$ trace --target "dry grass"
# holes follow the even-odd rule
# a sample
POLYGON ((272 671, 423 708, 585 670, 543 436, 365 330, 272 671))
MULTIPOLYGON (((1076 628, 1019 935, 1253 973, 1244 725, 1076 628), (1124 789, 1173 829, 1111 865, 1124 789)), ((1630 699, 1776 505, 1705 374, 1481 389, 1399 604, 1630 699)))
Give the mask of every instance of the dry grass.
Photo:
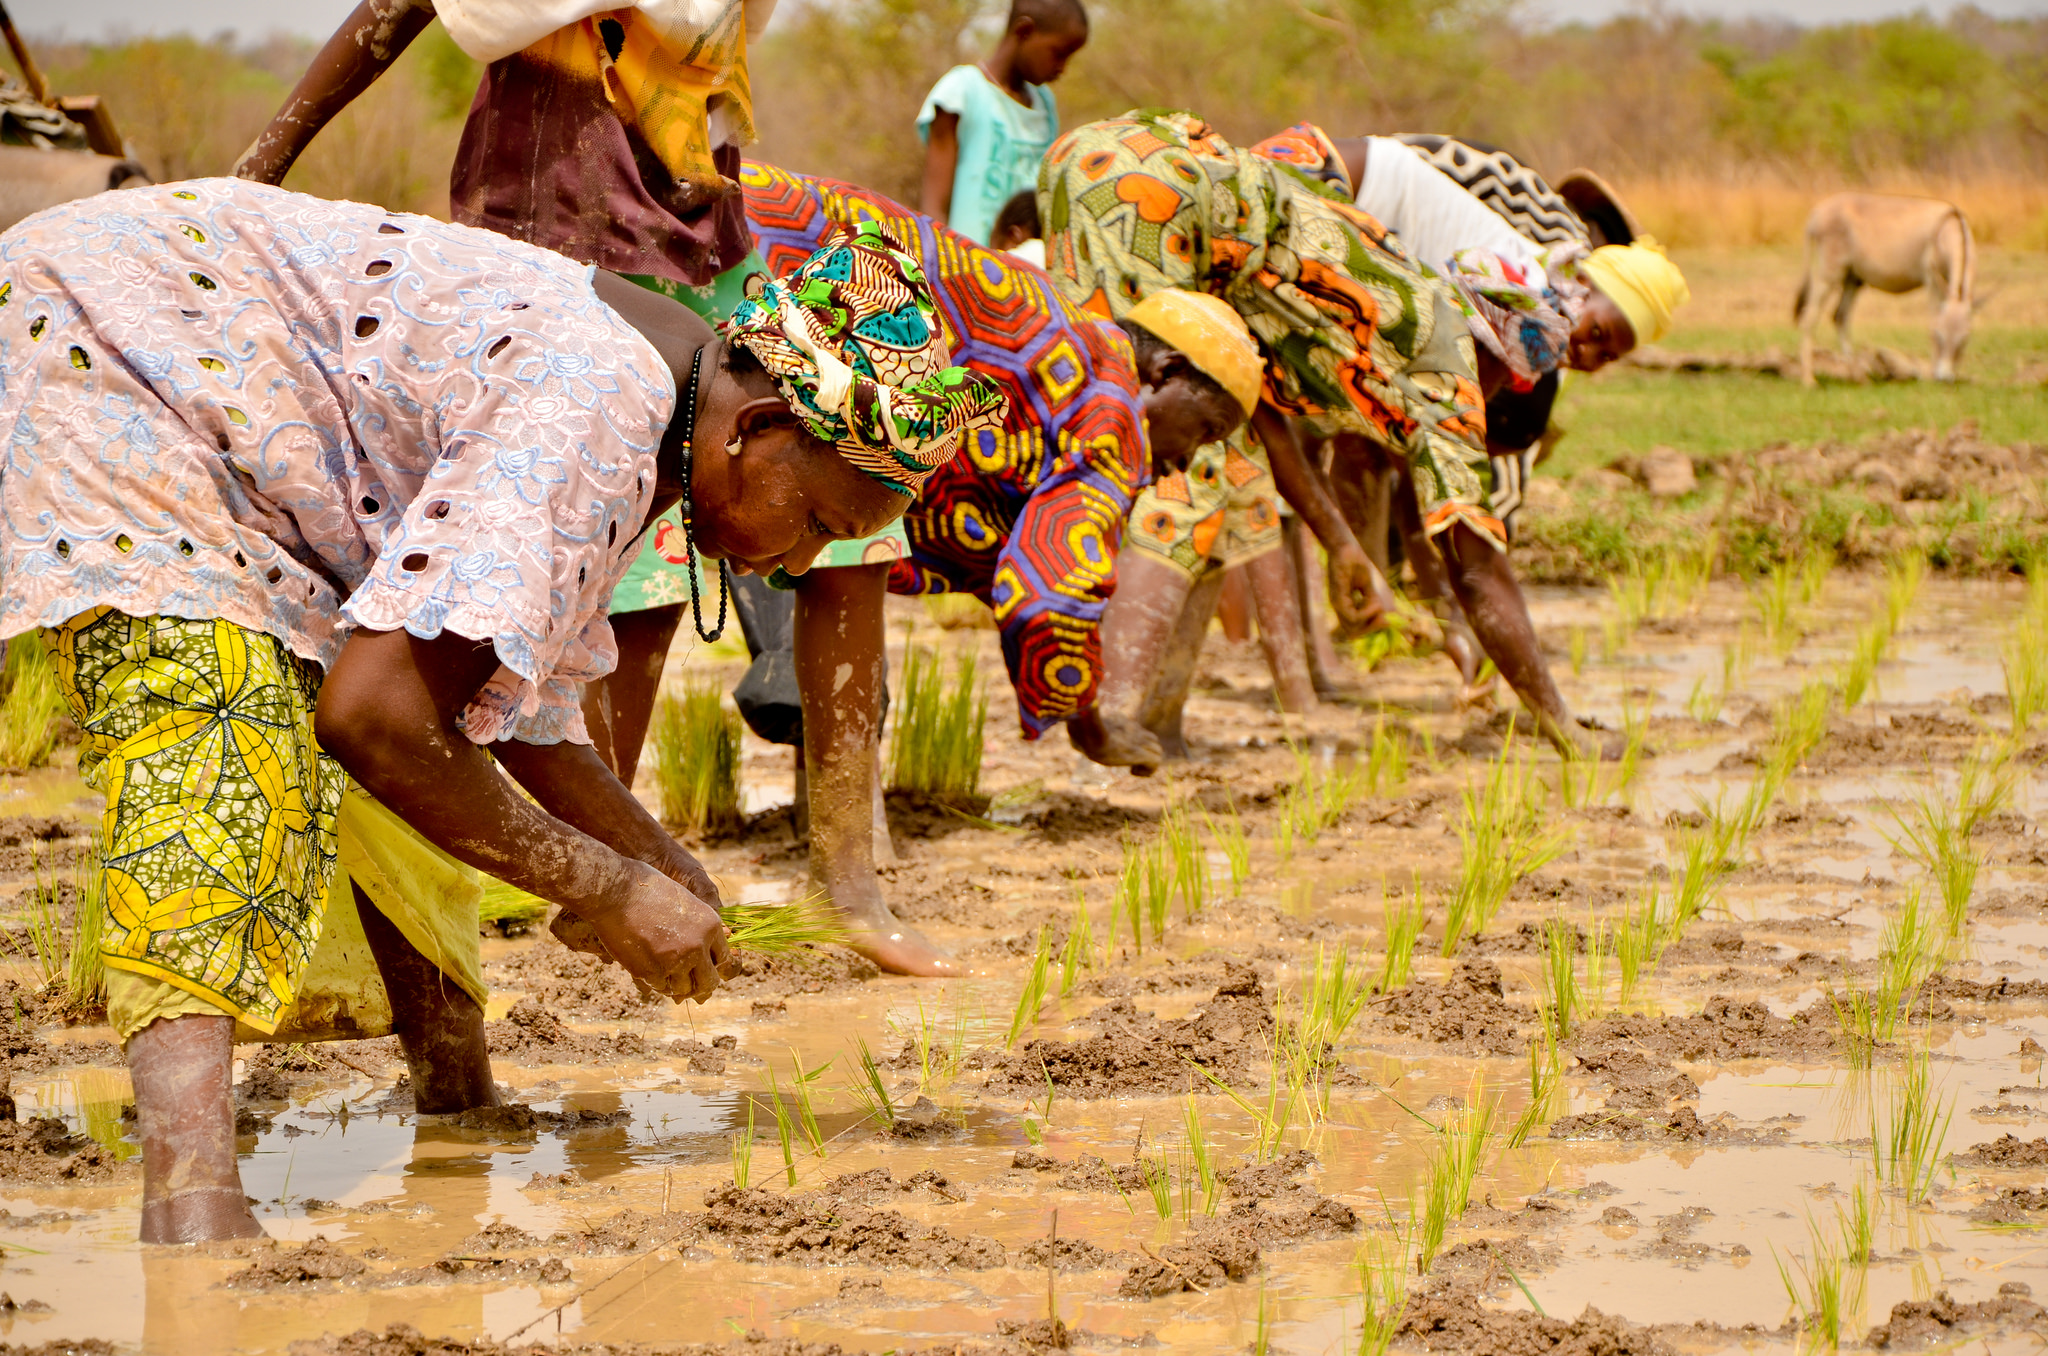
POLYGON ((1940 198, 1954 203, 1966 213, 1979 246, 2024 250, 2048 249, 2048 184, 2032 176, 1981 175, 1952 178, 1894 172, 1877 174, 1863 183, 1766 171, 1735 173, 1621 181, 1615 186, 1648 232, 1675 250, 1712 250, 1763 247, 1803 248, 1805 221, 1814 203, 1831 193, 1848 190, 1940 198))

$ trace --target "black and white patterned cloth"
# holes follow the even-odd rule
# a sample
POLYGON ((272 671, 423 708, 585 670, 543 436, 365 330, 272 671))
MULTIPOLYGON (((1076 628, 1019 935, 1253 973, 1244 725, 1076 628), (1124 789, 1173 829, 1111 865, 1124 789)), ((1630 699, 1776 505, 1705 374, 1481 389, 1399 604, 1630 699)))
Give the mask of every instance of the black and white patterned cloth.
POLYGON ((1439 134, 1407 133, 1392 138, 1409 146, 1429 164, 1451 177, 1526 238, 1545 245, 1571 241, 1590 248, 1592 243, 1586 223, 1541 175, 1504 150, 1439 134))

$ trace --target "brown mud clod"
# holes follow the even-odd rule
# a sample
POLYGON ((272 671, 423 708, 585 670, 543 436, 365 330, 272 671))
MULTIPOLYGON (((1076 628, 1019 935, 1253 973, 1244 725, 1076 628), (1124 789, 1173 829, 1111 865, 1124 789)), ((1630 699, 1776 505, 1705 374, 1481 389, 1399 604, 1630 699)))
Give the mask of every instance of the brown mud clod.
POLYGON ((1043 1095, 1048 1078, 1062 1095, 1081 1098, 1190 1092, 1211 1087, 1203 1071, 1226 1083, 1246 1082, 1272 1031, 1272 1008, 1257 970, 1246 962, 1230 961, 1211 1001, 1189 1017, 1161 1022, 1119 998, 1086 1019, 1104 1027, 1100 1034, 1071 1042, 1035 1038, 1014 1052, 999 1057, 986 1082, 986 1091, 997 1094, 1043 1095))

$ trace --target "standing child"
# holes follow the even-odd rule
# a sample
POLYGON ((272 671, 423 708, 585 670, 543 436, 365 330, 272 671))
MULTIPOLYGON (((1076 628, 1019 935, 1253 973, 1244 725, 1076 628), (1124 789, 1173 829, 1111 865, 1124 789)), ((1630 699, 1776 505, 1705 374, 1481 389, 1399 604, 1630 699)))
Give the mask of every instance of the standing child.
POLYGON ((988 245, 998 214, 1015 193, 1036 187, 1040 161, 1058 133, 1057 107, 1050 88, 1089 38, 1089 21, 1081 0, 1013 0, 1004 36, 988 61, 951 68, 932 89, 919 112, 917 126, 927 148, 920 209, 981 244, 988 245))

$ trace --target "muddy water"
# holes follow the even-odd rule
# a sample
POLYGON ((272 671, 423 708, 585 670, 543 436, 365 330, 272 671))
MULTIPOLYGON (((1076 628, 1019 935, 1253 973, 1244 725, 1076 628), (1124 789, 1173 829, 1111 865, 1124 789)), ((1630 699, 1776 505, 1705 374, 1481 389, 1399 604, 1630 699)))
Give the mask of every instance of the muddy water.
MULTIPOLYGON (((1321 713, 1305 733, 1338 758, 1366 742, 1375 710, 1434 740, 1434 767, 1418 747, 1409 777, 1280 862, 1270 792, 1294 774, 1253 653, 1221 650, 1188 716, 1202 759, 1171 782, 1102 777, 1058 742, 1019 744, 995 705, 985 785, 1012 826, 900 838, 891 898, 983 972, 957 981, 752 982, 703 1006, 608 1022, 563 1014, 588 1033, 634 1027, 651 1041, 736 1039, 725 1073, 691 1072, 687 1057, 498 1067, 516 1097, 543 1111, 592 1113, 573 1131, 485 1132, 382 1108, 403 1065, 358 1058, 365 1072, 307 1081, 244 1143, 243 1180, 269 1235, 290 1245, 321 1236, 369 1265, 359 1277, 271 1292, 224 1288, 247 1249, 139 1249, 135 1168, 104 1187, 0 1185, 0 1290, 48 1308, 0 1314, 0 1341, 99 1336, 144 1352, 283 1351, 295 1340, 399 1321, 449 1337, 723 1341, 753 1329, 877 1349, 992 1336, 1056 1310, 1084 1349, 1151 1339, 1202 1349, 1340 1350, 1354 1339, 1360 1242, 1407 1215, 1427 1173, 1428 1118, 1476 1097, 1498 1097, 1503 1130, 1528 1101, 1527 1061, 1392 1029, 1369 1009, 1336 1051, 1345 1069, 1319 1130, 1289 1132, 1318 1156, 1303 1180, 1357 1212, 1358 1229, 1298 1244, 1267 1243, 1250 1277, 1148 1301, 1116 1297, 1127 1269, 1203 1228, 1203 1200, 1176 1187, 1163 1219, 1150 1191, 1056 1188, 1057 1174, 1013 1167, 1018 1151, 1117 1164, 1181 1152, 1186 1098, 985 1093, 974 1069, 923 1086, 960 1127, 926 1142, 881 1137, 848 1095, 855 1035, 889 1058, 923 1025, 941 1050, 1001 1047, 1040 921, 1070 919, 1078 887, 1100 938, 1120 857, 1113 823, 1070 823, 1076 805, 1119 806, 1148 828, 1165 795, 1236 799, 1254 839, 1246 889, 1134 955, 1127 939, 1070 995, 1048 1001, 1030 1037, 1078 1041, 1099 1029, 1083 1019, 1117 995, 1164 1021, 1207 1005, 1226 955, 1252 960, 1270 994, 1294 986, 1319 940, 1379 961, 1383 883, 1437 900, 1457 874, 1457 793, 1498 744, 1488 714, 1449 711, 1444 666, 1398 661, 1365 679, 1366 706, 1321 713), (734 1139, 755 1107, 752 1185, 782 1189, 787 1176, 765 1089, 830 1060, 815 1086, 824 1157, 795 1145, 798 1190, 882 1166, 900 1183, 930 1168, 945 1184, 872 1203, 953 1235, 991 1238, 1014 1264, 976 1271, 761 1262, 697 1223, 707 1191, 732 1181, 734 1139), (492 1223, 522 1229, 570 1278, 493 1277, 474 1237, 492 1223), (1117 1255, 1098 1268, 1049 1276, 1016 1256, 1053 1232, 1117 1255), (625 1209, 650 1216, 627 1254, 605 1255, 588 1241, 625 1209)), ((1871 1106, 1889 1104, 1897 1061, 1866 1070, 1762 1048, 1748 1059, 1668 1058, 1698 1089, 1675 1105, 1721 1133, 1682 1143, 1545 1138, 1491 1146, 1436 1280, 1467 1279, 1493 1307, 1572 1316, 1588 1305, 1648 1325, 1685 1351, 1794 1349, 1777 1258, 1808 1255, 1808 1220, 1828 1221, 1870 1173, 1871 1106)), ((1634 1009, 1684 1019, 1719 997, 1760 1000, 1780 1018, 1812 1008, 1845 973, 1872 983, 1881 929, 1916 869, 1892 853, 1880 799, 1952 784, 1971 736, 1857 738, 1915 716, 2000 727, 1971 701, 2002 690, 1997 639, 2019 602, 2010 589, 1929 583, 1892 646, 1874 698, 1844 716, 1724 888, 1721 904, 1642 985, 1634 1009)), ((1529 1035, 1541 953, 1512 942, 1522 922, 1618 916, 1673 850, 1667 815, 1743 789, 1773 701, 1830 672, 1879 600, 1871 582, 1838 576, 1804 618, 1811 634, 1781 660, 1753 637, 1715 724, 1687 715, 1695 682, 1720 683, 1724 649, 1757 629, 1746 595, 1721 585, 1682 623, 1645 627, 1600 659, 1605 598, 1558 592, 1536 599, 1538 619, 1573 704, 1618 724, 1623 701, 1648 712, 1655 756, 1605 810, 1560 812, 1565 853, 1517 891, 1480 945, 1529 1035), (1591 629, 1593 655, 1575 676, 1564 658, 1572 628, 1591 629)), ((1925 1205, 1882 1192, 1864 1301, 1848 1327, 1858 1335, 1907 1298, 1987 1299, 2015 1280, 2048 1299, 2048 1233, 1972 1221, 1997 1188, 2040 1185, 2044 1171, 1944 1166, 1925 1205)), ((1946 1149, 2048 1134, 2040 1057, 2019 1054, 2024 1039, 2048 1046, 2048 1003, 1958 1001, 1901 1039, 1929 1050, 1940 1096, 1954 1105, 1946 1149)), ((2031 754, 2008 821, 1988 840, 1967 957, 1947 969, 1955 979, 2048 980, 2048 906, 2032 818, 2043 806, 2031 754)), ((57 1068, 14 1076, 21 1115, 53 1115, 120 1152, 127 1080, 118 1067, 57 1068)), ((788 898, 802 866, 783 829, 706 852, 735 895, 788 898)), ((0 814, 91 816, 83 788, 61 771, 0 782, 0 814)), ((1193 1099, 1222 1165, 1242 1160, 1254 1120, 1213 1088, 1193 1099)), ((789 755, 748 741, 748 808, 790 799, 789 755)), ((1580 1066, 1542 1119, 1603 1112, 1609 1079, 1580 1066)), ((535 941, 490 943, 497 1019, 522 993, 503 966, 535 941)), ((1442 982, 1437 903, 1414 967, 1419 986, 1442 982)), ((2032 1335, 1973 1336, 1972 1349, 2037 1351, 2032 1335)), ((920 1080, 898 1068, 887 1075, 905 1103, 920 1080)), ((997 673, 992 636, 965 632, 997 673)))

